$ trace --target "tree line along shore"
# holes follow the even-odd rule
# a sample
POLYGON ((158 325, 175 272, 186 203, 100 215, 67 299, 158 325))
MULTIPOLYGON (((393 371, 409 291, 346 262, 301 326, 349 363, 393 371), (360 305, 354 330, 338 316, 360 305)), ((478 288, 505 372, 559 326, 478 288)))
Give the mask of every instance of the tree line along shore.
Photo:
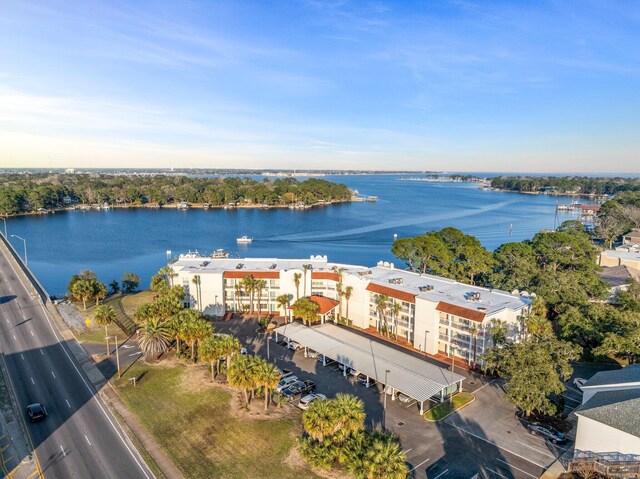
POLYGON ((569 196, 602 196, 607 195, 611 196, 619 193, 629 191, 640 192, 640 178, 610 177, 559 176, 498 176, 490 180, 491 189, 532 194, 545 194, 569 196))
POLYGON ((79 203, 86 205, 108 205, 112 207, 177 207, 181 204, 200 206, 220 207, 232 205, 236 207, 282 207, 290 205, 312 205, 351 201, 352 193, 346 185, 315 178, 299 181, 294 178, 265 179, 261 181, 246 177, 200 178, 161 175, 149 176, 131 176, 99 174, 7 174, 2 176, 0 191, 0 215, 34 214, 42 211, 69 208, 79 203))

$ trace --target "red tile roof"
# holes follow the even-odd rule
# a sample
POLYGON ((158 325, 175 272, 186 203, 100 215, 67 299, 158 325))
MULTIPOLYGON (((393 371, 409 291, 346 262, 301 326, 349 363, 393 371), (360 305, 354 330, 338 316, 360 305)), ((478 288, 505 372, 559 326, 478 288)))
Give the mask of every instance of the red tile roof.
POLYGON ((463 307, 440 301, 436 307, 436 310, 439 311, 451 314, 455 316, 474 321, 478 322, 482 322, 486 315, 485 312, 463 307))
POLYGON ((369 283, 366 289, 373 292, 386 295, 393 298, 412 303, 415 303, 415 297, 416 295, 395 289, 373 283, 369 283))
POLYGON ((279 271, 256 271, 234 270, 231 271, 225 271, 223 274, 224 278, 243 278, 250 275, 257 279, 279 279, 279 271))
POLYGON ((339 277, 338 273, 330 272, 312 271, 311 274, 311 278, 314 279, 323 279, 328 280, 339 281, 339 277))
POLYGON ((321 296, 313 295, 308 297, 308 299, 318 304, 319 308, 319 314, 324 315, 334 309, 339 305, 339 301, 334 300, 321 296))

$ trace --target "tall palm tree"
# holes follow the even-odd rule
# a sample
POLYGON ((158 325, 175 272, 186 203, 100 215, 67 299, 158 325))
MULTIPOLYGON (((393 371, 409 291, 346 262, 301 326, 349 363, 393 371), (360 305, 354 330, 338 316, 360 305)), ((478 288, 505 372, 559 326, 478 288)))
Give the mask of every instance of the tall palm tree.
POLYGON ((86 304, 87 300, 93 296, 94 292, 94 287, 91 280, 84 279, 80 279, 73 284, 72 289, 72 294, 75 299, 83 301, 83 309, 86 310, 87 308, 86 304))
POLYGON ((242 313, 242 286, 241 282, 236 282, 234 286, 236 302, 237 302, 237 310, 242 313))
POLYGON ((353 287, 351 286, 347 286, 344 291, 344 295, 346 302, 346 316, 347 322, 349 319, 349 301, 351 297, 353 291, 353 287))
POLYGON ((267 411, 272 392, 273 392, 281 379, 279 371, 274 364, 261 360, 256 369, 256 382, 262 386, 264 393, 265 401, 264 405, 265 411, 267 411))
POLYGON ((290 296, 286 294, 282 294, 284 295, 279 295, 276 299, 277 304, 279 309, 280 307, 283 311, 283 316, 287 317, 286 316, 286 308, 288 307, 290 300, 290 296))
POLYGON ((348 394, 338 393, 333 400, 333 407, 338 418, 337 427, 335 433, 337 440, 343 440, 348 436, 360 430, 364 427, 365 414, 364 407, 364 403, 358 397, 348 394))
POLYGON ((194 275, 192 281, 196 288, 196 298, 198 306, 198 310, 202 313, 201 296, 201 280, 200 275, 194 275))
MULTIPOLYGON (((476 360, 477 340, 478 328, 474 321, 470 329, 471 338, 471 341, 469 342, 473 341, 473 361, 474 367, 476 364, 476 360)), ((470 344, 470 348, 471 348, 471 344, 470 344)))
POLYGON ((99 326, 104 326, 105 330, 105 339, 108 335, 108 325, 113 323, 116 319, 116 312, 111 306, 107 305, 101 305, 96 308, 94 319, 95 324, 99 326))
POLYGON ((326 438, 333 436, 335 432, 337 423, 337 415, 333 405, 333 400, 324 401, 316 400, 309 405, 308 409, 304 411, 302 418, 305 432, 314 439, 321 442, 326 438))
POLYGON ((225 357, 226 367, 229 368, 232 363, 232 359, 240 353, 242 347, 239 341, 236 337, 228 336, 222 336, 221 345, 221 357, 225 357))
POLYGON ((299 298, 299 294, 300 280, 302 276, 301 273, 294 273, 293 277, 295 286, 296 288, 296 300, 300 299, 299 298))
POLYGON ((256 284, 255 278, 251 275, 246 275, 242 280, 242 284, 245 290, 250 296, 250 313, 254 313, 254 295, 256 284))
POLYGON ((364 451, 363 463, 364 475, 365 479, 405 479, 409 472, 406 462, 406 454, 402 451, 399 443, 395 437, 378 431, 372 433, 369 446, 364 451))
MULTIPOLYGON (((382 319, 383 324, 384 323, 387 335, 389 338, 390 333, 386 318, 386 312, 389 301, 389 296, 382 294, 377 294, 375 301, 376 307, 379 319, 382 319)), ((380 326, 380 320, 378 324, 380 326)))
POLYGON ((104 283, 95 280, 94 285, 94 296, 96 300, 96 306, 100 305, 99 304, 99 301, 105 298, 106 298, 108 292, 107 287, 104 283))
POLYGON ((213 333, 210 323, 200 317, 195 320, 187 322, 186 333, 186 341, 189 345, 191 350, 191 358, 194 363, 196 360, 196 351, 195 347, 197 343, 213 333))
POLYGON ((173 287, 173 278, 177 276, 177 272, 176 274, 173 269, 169 266, 166 266, 162 268, 161 267, 160 271, 166 279, 170 287, 173 287))
POLYGON ((153 355, 156 357, 165 352, 169 349, 171 334, 169 327, 166 322, 156 318, 150 318, 145 323, 141 334, 138 340, 139 346, 146 357, 153 355))
POLYGON ((267 284, 265 280, 261 279, 262 280, 256 280, 255 284, 255 288, 257 292, 258 304, 258 320, 260 320, 261 312, 261 308, 262 294, 264 290, 267 286, 267 284))
POLYGON ((342 298, 344 294, 343 283, 339 281, 336 285, 336 292, 338 296, 339 306, 339 310, 338 315, 340 320, 342 317, 342 298))
POLYGON ((302 266, 304 277, 303 289, 304 291, 304 296, 308 296, 306 295, 307 287, 307 272, 312 269, 312 265, 310 264, 303 264, 302 266))
POLYGON ((213 382, 215 378, 215 374, 219 368, 219 367, 214 368, 214 363, 219 362, 221 356, 220 352, 219 341, 215 335, 211 334, 198 343, 198 356, 201 360, 209 363, 211 371, 211 381, 213 382))
MULTIPOLYGON (((395 302, 392 302, 389 308, 389 309, 392 314, 394 321, 395 328, 397 328, 398 324, 398 317, 402 307, 401 306, 400 304, 394 301, 395 302)), ((394 331, 394 338, 395 336, 395 329, 394 331)))
POLYGON ((228 368, 228 380, 230 385, 235 388, 240 389, 243 391, 245 398, 245 407, 248 407, 250 399, 249 392, 255 388, 255 379, 256 375, 254 369, 257 363, 249 356, 241 356, 228 368))

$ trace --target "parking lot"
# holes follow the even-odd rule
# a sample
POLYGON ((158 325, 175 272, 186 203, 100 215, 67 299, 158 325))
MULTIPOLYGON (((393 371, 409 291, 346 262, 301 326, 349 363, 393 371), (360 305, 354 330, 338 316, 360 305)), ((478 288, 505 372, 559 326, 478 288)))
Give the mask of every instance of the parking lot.
MULTIPOLYGON (((515 409, 504 400, 504 392, 499 381, 488 381, 480 376, 455 370, 468 378, 464 383, 465 390, 474 392, 475 401, 448 418, 437 423, 426 422, 418 413, 418 405, 413 401, 405 403, 387 397, 386 414, 384 408, 384 395, 380 386, 367 388, 356 382, 353 376, 343 376, 336 362, 323 367, 317 358, 305 357, 303 350, 293 351, 270 340, 268 355, 279 367, 290 369, 301 379, 312 379, 317 385, 316 392, 332 397, 339 392, 353 394, 364 400, 367 417, 366 424, 368 428, 381 428, 385 421, 387 429, 398 434, 414 478, 426 479, 472 478, 477 474, 485 478, 529 479, 538 477, 561 455, 570 451, 575 435, 575 427, 568 435, 567 444, 553 445, 540 436, 533 436, 515 416, 515 409)), ((251 353, 267 356, 265 336, 256 329, 255 321, 232 321, 217 324, 218 332, 231 332, 239 338, 251 353)), ((569 386, 565 399, 565 408, 568 413, 580 405, 581 391, 569 386)), ((588 377, 596 371, 582 370, 577 367, 575 376, 588 377)))

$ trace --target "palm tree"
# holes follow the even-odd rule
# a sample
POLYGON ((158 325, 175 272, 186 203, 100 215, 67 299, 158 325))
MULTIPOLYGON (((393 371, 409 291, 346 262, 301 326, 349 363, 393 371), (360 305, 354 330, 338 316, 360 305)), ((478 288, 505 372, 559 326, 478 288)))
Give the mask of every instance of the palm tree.
POLYGON ((312 301, 305 297, 303 297, 296 301, 292 307, 294 315, 303 319, 303 323, 311 325, 312 322, 317 319, 318 314, 320 309, 318 304, 312 301))
POLYGON ((304 282, 303 286, 304 292, 304 296, 306 296, 307 286, 307 272, 312 269, 312 265, 310 264, 303 264, 302 267, 304 275, 304 282))
POLYGON ((343 283, 339 281, 336 285, 336 291, 338 296, 339 304, 339 311, 338 313, 339 319, 342 319, 342 298, 344 294, 343 283))
POLYGON ((94 287, 91 280, 82 279, 75 282, 72 287, 72 293, 75 299, 83 301, 83 309, 86 310, 87 309, 86 304, 87 300, 93 296, 94 292, 94 287))
POLYGON ((218 337, 212 334, 204 338, 198 345, 198 357, 204 361, 209 362, 211 371, 211 381, 213 382, 215 378, 214 372, 216 372, 220 367, 214 368, 214 363, 219 361, 221 356, 218 337))
POLYGON ((200 275, 194 275, 193 279, 192 280, 193 283, 196 287, 196 298, 198 306, 198 310, 202 313, 201 298, 201 288, 200 290, 201 280, 200 275))
POLYGON ((300 280, 302 276, 300 273, 294 273, 293 277, 295 286, 296 288, 296 300, 300 299, 299 298, 299 294, 300 280))
POLYGON ((261 279, 262 280, 256 280, 255 284, 255 288, 257 292, 258 302, 258 321, 260 320, 261 312, 261 307, 262 295, 263 291, 267 286, 266 281, 261 279))
POLYGON ((94 286, 94 293, 93 293, 96 300, 96 306, 100 305, 99 304, 99 301, 105 298, 106 297, 108 292, 107 287, 104 283, 97 281, 95 281, 94 286))
POLYGON ((231 364, 231 359, 239 354, 241 350, 241 345, 238 339, 234 337, 230 336, 218 336, 219 341, 220 353, 220 357, 224 357, 225 359, 227 370, 231 364))
MULTIPOLYGON (((376 296, 375 302, 378 315, 379 319, 381 318, 383 323, 384 323, 387 335, 389 338, 390 333, 386 318, 386 314, 385 314, 389 300, 389 296, 382 294, 376 296)), ((380 320, 379 323, 380 326, 380 320)))
POLYGON ((267 410, 271 395, 281 379, 279 371, 274 364, 261 360, 256 369, 256 377, 257 383, 261 385, 264 391, 265 402, 264 406, 266 412, 267 410))
POLYGON ((344 295, 346 302, 346 316, 347 322, 349 319, 349 301, 351 297, 353 291, 353 287, 351 286, 347 286, 344 291, 344 295))
POLYGON ((472 347, 471 345, 471 341, 473 341, 473 361, 474 367, 476 364, 476 360, 477 340, 478 328, 475 322, 471 325, 470 332, 471 336, 470 341, 470 348, 472 347))
POLYGON ((364 407, 364 403, 358 397, 348 394, 338 393, 333 400, 333 407, 338 418, 335 434, 338 440, 343 440, 350 435, 360 430, 364 427, 365 414, 364 407))
POLYGON ((251 275, 246 275, 242 280, 242 284, 245 290, 250 296, 250 313, 253 313, 254 309, 254 294, 256 283, 255 278, 251 275))
POLYGON ((116 321, 116 312, 111 306, 107 305, 102 305, 97 308, 95 313, 94 320, 95 324, 99 326, 104 326, 105 330, 105 339, 108 335, 108 325, 116 321))
POLYGON ((243 391, 245 398, 245 407, 248 407, 250 399, 249 394, 255 387, 255 374, 254 369, 257 363, 249 356, 240 356, 228 369, 228 380, 230 385, 235 388, 240 389, 243 391))
POLYGON ((326 438, 333 436, 335 432, 337 421, 337 415, 333 405, 333 400, 324 401, 320 400, 316 400, 311 403, 306 411, 304 411, 302 418, 305 432, 314 439, 321 442, 326 438))
MULTIPOLYGON (((399 312, 400 314, 402 308, 400 304, 394 301, 395 302, 392 302, 389 308, 389 309, 392 314, 394 321, 395 328, 397 328, 398 324, 398 320, 399 312)), ((394 339, 395 337, 395 329, 394 331, 394 339)))
POLYGON ((196 318, 198 319, 186 323, 186 341, 189 345, 191 350, 191 358, 194 363, 196 360, 196 352, 195 347, 198 342, 203 340, 204 338, 213 333, 210 323, 201 318, 196 318))
POLYGON ((364 450, 363 465, 363 471, 365 479, 405 479, 409 472, 406 462, 406 454, 402 452, 400 445, 396 438, 390 435, 378 431, 374 431, 371 437, 369 446, 364 450))
POLYGON ((287 317, 286 316, 286 309, 285 309, 289 304, 290 300, 290 296, 286 294, 284 294, 277 297, 276 300, 278 307, 282 309, 283 311, 283 316, 287 317))
POLYGON ((240 282, 236 282, 234 286, 235 294, 237 305, 237 310, 242 313, 242 285, 240 282))
POLYGON ((166 321, 162 321, 157 318, 149 318, 143 327, 143 330, 138 340, 140 348, 146 357, 153 355, 158 356, 169 349, 170 343, 171 333, 166 321))
POLYGON ((162 268, 161 267, 160 271, 165 277, 170 287, 173 287, 173 278, 178 275, 174 271, 170 266, 166 266, 162 268))

